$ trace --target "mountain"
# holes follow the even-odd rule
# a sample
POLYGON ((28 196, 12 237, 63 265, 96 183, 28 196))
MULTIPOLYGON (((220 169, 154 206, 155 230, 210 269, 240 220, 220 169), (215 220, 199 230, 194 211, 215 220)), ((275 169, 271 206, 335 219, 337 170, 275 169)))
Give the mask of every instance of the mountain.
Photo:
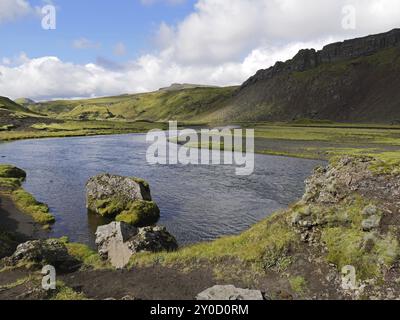
POLYGON ((63 100, 43 102, 28 106, 30 110, 53 117, 68 119, 81 119, 104 118, 104 115, 108 119, 114 117, 117 119, 138 120, 159 121, 172 120, 187 121, 189 120, 194 121, 205 118, 210 114, 216 111, 223 103, 229 99, 238 87, 226 87, 222 88, 214 87, 204 87, 200 87, 179 89, 173 90, 162 90, 148 93, 99 98, 94 99, 72 100, 63 100))
POLYGON ((6 97, 4 97, 0 96, 0 109, 6 110, 14 112, 26 112, 27 110, 22 106, 6 97))
POLYGON ((400 123, 400 29, 395 29, 389 32, 330 44, 319 51, 312 49, 300 50, 292 59, 285 62, 278 62, 272 67, 259 71, 239 87, 211 87, 189 84, 174 84, 167 88, 163 88, 156 92, 93 99, 53 101, 28 105, 30 110, 56 117, 80 119, 87 117, 111 117, 135 120, 163 121, 168 120, 232 123, 238 121, 280 121, 311 120, 325 120, 341 122, 386 123, 400 123))
POLYGON ((188 89, 201 88, 218 88, 214 86, 203 85, 193 84, 183 84, 175 83, 171 85, 171 86, 163 88, 160 88, 159 91, 176 91, 188 89))
POLYGON ((314 119, 347 122, 400 122, 400 29, 395 29, 389 32, 331 44, 318 51, 311 49, 302 50, 291 60, 284 62, 278 62, 272 67, 264 70, 260 70, 243 84, 237 92, 218 110, 207 118, 213 120, 217 119, 224 122, 235 121, 289 121, 299 119, 314 119))
POLYGON ((18 104, 24 106, 26 106, 37 103, 33 100, 28 98, 19 98, 13 101, 18 104))

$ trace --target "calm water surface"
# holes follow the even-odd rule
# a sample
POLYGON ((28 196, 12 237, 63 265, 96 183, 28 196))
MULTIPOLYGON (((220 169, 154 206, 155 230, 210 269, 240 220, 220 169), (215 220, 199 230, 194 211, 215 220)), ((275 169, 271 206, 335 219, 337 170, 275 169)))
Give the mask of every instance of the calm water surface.
POLYGON ((126 135, 34 140, 27 140, 0 144, 0 162, 13 164, 27 171, 28 177, 24 187, 40 201, 48 204, 57 221, 50 235, 57 237, 67 235, 71 240, 94 245, 94 233, 98 225, 106 223, 95 216, 87 214, 85 206, 85 183, 92 176, 105 172, 115 174, 140 177, 149 181, 153 197, 161 209, 162 216, 160 222, 183 244, 215 239, 221 236, 237 234, 259 221, 278 209, 285 207, 303 194, 305 178, 310 175, 314 167, 323 163, 319 161, 261 155, 255 156, 255 172, 250 176, 244 177, 236 176, 234 166, 185 166, 179 165, 153 166, 146 163, 146 151, 149 146, 144 135, 132 134, 126 135))

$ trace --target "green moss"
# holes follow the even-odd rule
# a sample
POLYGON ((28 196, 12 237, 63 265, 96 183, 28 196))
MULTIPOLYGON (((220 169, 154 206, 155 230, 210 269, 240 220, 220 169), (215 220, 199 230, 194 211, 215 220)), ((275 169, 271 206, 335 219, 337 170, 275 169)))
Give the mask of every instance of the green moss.
POLYGON ((394 263, 398 256, 399 252, 399 245, 397 239, 391 235, 380 236, 372 237, 371 248, 366 248, 364 245, 368 235, 359 229, 353 228, 348 228, 339 227, 323 229, 322 240, 326 243, 328 251, 327 256, 328 261, 338 266, 339 270, 347 265, 355 266, 357 274, 360 279, 365 279, 374 278, 382 276, 382 268, 389 268, 394 263))
POLYGON ((0 131, 9 131, 15 128, 15 126, 11 124, 10 125, 6 125, 0 126, 0 131))
POLYGON ((44 225, 51 224, 55 222, 54 216, 49 213, 49 209, 47 205, 39 202, 29 193, 22 189, 18 189, 12 193, 12 198, 18 207, 24 212, 32 216, 33 219, 37 222, 44 225))
POLYGON ((22 184, 21 179, 13 178, 0 178, 0 187, 3 189, 10 190, 14 190, 20 188, 21 184, 22 184))
POLYGON ((83 293, 78 293, 64 283, 60 281, 57 281, 57 288, 55 293, 53 293, 51 300, 62 300, 71 301, 84 300, 88 300, 83 293))
MULTIPOLYGON (((298 238, 294 231, 287 223, 287 214, 279 213, 257 224, 249 230, 238 236, 229 237, 225 237, 212 242, 201 243, 183 248, 175 252, 169 253, 140 253, 131 258, 131 266, 139 265, 143 266, 157 264, 161 264, 165 266, 183 266, 186 268, 196 268, 203 262, 208 262, 216 265, 222 260, 235 260, 239 264, 243 264, 245 269, 250 269, 257 272, 265 272, 265 258, 267 254, 277 256, 281 253, 286 251, 289 246, 297 244, 298 238), (276 251, 276 253, 270 252, 276 251)), ((225 273, 229 273, 228 269, 225 273)))
POLYGON ((307 282, 304 277, 300 276, 295 276, 297 277, 291 277, 289 280, 290 285, 292 290, 297 294, 300 296, 302 296, 306 293, 307 289, 307 282))
POLYGON ((24 284, 30 281, 32 281, 33 277, 31 276, 27 276, 29 277, 22 278, 15 281, 15 282, 0 286, 0 291, 5 290, 9 290, 15 288, 24 284))
POLYGON ((372 165, 370 166, 370 170, 374 173, 378 175, 382 174, 391 175, 396 175, 400 174, 400 151, 396 151, 398 152, 386 152, 379 154, 374 155, 376 159, 372 165))
POLYGON ((125 222, 132 225, 139 227, 149 226, 157 223, 160 217, 160 211, 158 207, 154 202, 150 201, 135 201, 130 204, 128 209, 123 211, 116 217, 116 221, 125 222))
POLYGON ((11 165, 2 164, 1 166, 0 164, 0 178, 7 178, 24 179, 26 178, 26 174, 23 170, 11 165))
POLYGON ((71 243, 65 238, 65 244, 70 255, 74 257, 83 263, 84 267, 86 267, 97 270, 110 268, 109 264, 101 259, 97 252, 96 252, 91 249, 86 245, 77 243, 71 243))
MULTIPOLYGON (((95 200, 94 203, 94 207, 97 208, 97 211, 101 216, 113 218, 114 217, 122 211, 125 207, 125 203, 124 203, 120 200, 116 198, 111 198, 113 199, 99 200, 95 200)), ((92 205, 90 205, 90 200, 89 203, 90 207, 92 207, 92 205)))

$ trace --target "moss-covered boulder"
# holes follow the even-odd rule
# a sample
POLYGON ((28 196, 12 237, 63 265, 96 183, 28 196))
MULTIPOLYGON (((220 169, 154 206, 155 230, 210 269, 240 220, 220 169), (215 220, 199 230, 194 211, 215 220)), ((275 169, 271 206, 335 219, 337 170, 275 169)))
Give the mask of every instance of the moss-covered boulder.
POLYGON ((36 240, 23 243, 19 245, 13 255, 5 259, 6 266, 13 267, 25 267, 34 270, 40 270, 43 266, 50 265, 54 266, 58 271, 64 272, 75 271, 80 267, 81 263, 80 261, 70 255, 66 246, 62 240, 54 239, 49 239, 45 240, 36 240))
POLYGON ((11 191, 19 188, 26 177, 26 172, 16 167, 11 165, 1 164, 0 167, 0 190, 3 191, 11 191))
POLYGON ((26 177, 26 172, 23 170, 11 165, 6 165, 2 164, 4 165, 0 165, 0 178, 8 178, 25 179, 26 177))
POLYGON ((143 227, 155 224, 159 220, 160 216, 160 211, 157 205, 152 201, 143 201, 139 200, 131 203, 129 207, 118 215, 117 214, 116 221, 123 222, 139 227, 143 227))
POLYGON ((98 214, 104 217, 114 218, 118 221, 125 222, 138 227, 150 226, 157 223, 160 217, 160 211, 158 207, 152 200, 150 189, 148 183, 141 179, 132 177, 126 177, 107 174, 103 174, 91 178, 87 183, 86 190, 87 207, 90 212, 98 214))

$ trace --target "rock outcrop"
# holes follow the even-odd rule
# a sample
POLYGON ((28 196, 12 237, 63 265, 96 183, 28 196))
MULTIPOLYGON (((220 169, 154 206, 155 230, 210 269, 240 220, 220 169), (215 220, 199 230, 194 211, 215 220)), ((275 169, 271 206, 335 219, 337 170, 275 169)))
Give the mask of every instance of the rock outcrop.
POLYGON ((176 240, 171 234, 167 232, 166 228, 161 226, 157 226, 141 228, 137 228, 124 222, 112 222, 111 224, 99 227, 96 233, 96 242, 100 256, 104 259, 108 259, 113 266, 117 268, 122 268, 127 265, 132 255, 141 252, 149 252, 172 251, 177 249, 178 245, 176 240))
POLYGON ((55 267, 57 271, 64 272, 68 272, 77 270, 80 267, 81 263, 69 254, 65 245, 62 241, 55 239, 50 239, 46 240, 40 240, 30 241, 20 244, 12 256, 8 258, 5 258, 5 264, 8 266, 18 267, 23 266, 35 269, 40 269, 44 266, 51 265, 55 267))
POLYGON ((278 62, 270 68, 261 70, 244 82, 231 98, 212 114, 212 118, 225 122, 234 121, 281 121, 314 120, 327 120, 340 122, 389 123, 398 123, 400 119, 400 112, 397 104, 400 99, 400 91, 396 88, 400 80, 400 29, 395 29, 389 32, 327 45, 321 50, 308 49, 300 50, 292 59, 285 62, 278 62))
POLYGON ((160 216, 160 211, 158 207, 152 200, 149 185, 141 179, 107 174, 103 174, 92 178, 87 182, 86 189, 87 206, 88 210, 105 217, 116 218, 116 220, 128 223, 138 227, 142 227, 156 224, 160 216))
POLYGON ((243 88, 257 81, 269 79, 278 74, 285 71, 290 72, 302 72, 316 67, 322 64, 335 62, 372 55, 382 50, 400 46, 400 29, 395 29, 389 32, 355 39, 348 40, 327 45, 321 50, 317 51, 314 49, 304 49, 299 51, 294 58, 284 63, 282 62, 277 62, 273 67, 263 70, 259 70, 256 75, 248 79, 242 86, 243 88))
POLYGON ((221 285, 217 285, 204 291, 199 294, 196 298, 196 300, 222 301, 233 300, 246 300, 253 301, 264 300, 262 292, 258 290, 252 290, 236 288, 235 286, 231 285, 227 285, 223 286, 221 285))

